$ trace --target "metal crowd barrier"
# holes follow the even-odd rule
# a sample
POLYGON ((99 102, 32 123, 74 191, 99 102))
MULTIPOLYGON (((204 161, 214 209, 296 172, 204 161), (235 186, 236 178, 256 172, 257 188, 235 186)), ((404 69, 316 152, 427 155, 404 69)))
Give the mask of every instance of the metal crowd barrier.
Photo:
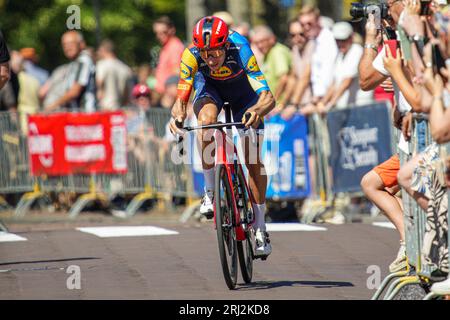
POLYGON ((328 132, 326 121, 326 119, 321 117, 319 114, 314 114, 308 117, 308 126, 309 130, 308 139, 311 155, 314 159, 314 169, 310 170, 312 179, 311 196, 307 199, 307 203, 303 208, 304 213, 302 217, 302 223, 313 223, 317 218, 322 216, 332 208, 332 194, 330 177, 329 173, 328 158, 330 150, 328 132))
MULTIPOLYGON (((422 250, 423 238, 425 234, 426 222, 426 214, 417 203, 406 191, 402 190, 401 194, 402 198, 404 217, 405 233, 406 251, 408 266, 405 270, 390 274, 386 277, 372 298, 374 300, 380 298, 381 294, 385 291, 384 300, 391 300, 396 298, 400 291, 410 285, 418 285, 428 288, 433 281, 432 274, 436 269, 427 264, 422 261, 422 250)), ((402 150, 398 150, 401 166, 411 159, 414 156, 422 152, 424 148, 432 143, 432 139, 427 115, 421 114, 413 114, 413 133, 412 138, 409 144, 409 153, 405 154, 402 150), (419 134, 425 135, 424 146, 419 145, 419 134)))
MULTIPOLYGON (((173 196, 190 198, 194 196, 190 181, 190 168, 186 165, 175 165, 171 159, 172 142, 165 140, 166 125, 170 117, 170 110, 157 108, 151 109, 145 113, 141 113, 135 108, 122 108, 127 116, 127 123, 131 129, 127 134, 128 172, 122 175, 92 174, 81 174, 57 177, 42 176, 35 178, 31 177, 27 144, 27 138, 21 134, 17 114, 12 112, 0 112, 0 159, 2 166, 0 173, 0 194, 16 193, 24 193, 15 210, 15 215, 19 217, 24 216, 35 201, 44 198, 51 193, 70 193, 79 195, 76 201, 69 210, 69 217, 74 218, 88 205, 93 202, 98 201, 108 206, 111 200, 117 195, 134 196, 126 208, 126 217, 131 217, 137 212, 144 202, 150 199, 156 200, 161 208, 166 208, 171 205, 173 196)), ((7 202, 1 197, 0 201, 7 202)))

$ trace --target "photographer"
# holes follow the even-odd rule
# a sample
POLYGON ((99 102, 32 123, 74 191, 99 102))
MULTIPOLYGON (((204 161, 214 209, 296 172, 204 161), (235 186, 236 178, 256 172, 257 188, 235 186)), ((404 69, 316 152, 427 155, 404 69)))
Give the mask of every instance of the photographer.
MULTIPOLYGON (((363 56, 359 65, 359 80, 362 89, 367 91, 375 88, 391 77, 394 83, 395 102, 394 109, 394 120, 397 127, 402 128, 403 135, 405 139, 410 139, 410 134, 407 130, 410 126, 411 117, 404 117, 412 108, 400 90, 398 84, 393 76, 385 67, 386 51, 384 47, 379 53, 378 48, 383 38, 383 34, 379 31, 383 28, 375 23, 376 20, 383 25, 385 31, 387 26, 394 29, 401 18, 404 8, 403 2, 392 0, 387 2, 387 8, 379 7, 378 14, 378 18, 370 13, 365 27, 366 33, 365 43, 363 56)), ((403 215, 403 211, 401 201, 396 195, 399 190, 397 178, 397 174, 400 168, 400 163, 398 155, 394 155, 389 159, 376 167, 364 176, 361 182, 362 189, 366 195, 388 218, 395 226, 399 233, 400 237, 400 247, 396 258, 389 268, 390 272, 396 272, 402 270, 407 266, 403 215)), ((406 68, 400 63, 400 67, 404 72, 406 68)), ((401 52, 396 50, 396 54, 400 57, 401 52)), ((409 74, 407 70, 403 74, 409 74)))

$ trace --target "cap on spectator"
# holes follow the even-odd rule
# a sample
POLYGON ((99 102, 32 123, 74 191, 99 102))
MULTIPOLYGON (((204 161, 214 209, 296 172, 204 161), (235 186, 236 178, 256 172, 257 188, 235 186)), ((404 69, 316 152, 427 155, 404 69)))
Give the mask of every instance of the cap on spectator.
POLYGON ((351 25, 347 22, 339 22, 334 25, 332 29, 333 35, 334 36, 336 40, 346 40, 350 38, 353 33, 353 29, 351 25))
POLYGON ((29 60, 35 61, 37 57, 36 52, 34 48, 23 48, 19 50, 20 54, 24 59, 29 60))
POLYGON ((135 99, 136 98, 140 96, 149 96, 150 98, 151 92, 150 88, 146 85, 142 84, 138 84, 136 85, 135 85, 132 91, 132 95, 135 99))
POLYGON ((174 75, 175 76, 171 76, 167 79, 165 83, 165 87, 167 87, 167 86, 175 84, 176 85, 178 84, 179 78, 178 76, 174 75))

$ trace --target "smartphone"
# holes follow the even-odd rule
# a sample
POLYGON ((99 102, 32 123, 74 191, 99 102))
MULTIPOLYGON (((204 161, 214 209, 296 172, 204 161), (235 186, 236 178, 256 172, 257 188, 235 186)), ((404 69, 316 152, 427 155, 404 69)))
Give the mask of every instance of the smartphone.
POLYGON ((432 65, 434 74, 439 74, 444 77, 441 72, 442 67, 443 68, 446 68, 446 63, 441 53, 439 46, 436 44, 432 44, 432 65))
POLYGON ((421 0, 420 3, 420 11, 419 15, 422 16, 427 16, 431 14, 431 0, 421 0))
POLYGON ((397 39, 397 35, 396 30, 388 26, 384 28, 385 33, 388 39, 391 40, 397 39))
POLYGON ((390 50, 393 57, 395 58, 397 57, 396 54, 397 54, 398 42, 399 41, 395 40, 390 39, 392 40, 387 40, 383 43, 387 44, 390 50))

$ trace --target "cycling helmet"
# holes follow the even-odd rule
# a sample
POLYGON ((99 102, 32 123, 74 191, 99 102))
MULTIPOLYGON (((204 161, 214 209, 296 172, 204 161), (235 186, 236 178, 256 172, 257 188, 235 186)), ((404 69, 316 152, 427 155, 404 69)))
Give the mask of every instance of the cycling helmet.
POLYGON ((217 17, 213 16, 208 16, 203 18, 198 22, 194 28, 193 33, 193 43, 197 48, 201 49, 205 49, 216 48, 224 46, 227 40, 229 31, 227 24, 221 19, 217 17))

